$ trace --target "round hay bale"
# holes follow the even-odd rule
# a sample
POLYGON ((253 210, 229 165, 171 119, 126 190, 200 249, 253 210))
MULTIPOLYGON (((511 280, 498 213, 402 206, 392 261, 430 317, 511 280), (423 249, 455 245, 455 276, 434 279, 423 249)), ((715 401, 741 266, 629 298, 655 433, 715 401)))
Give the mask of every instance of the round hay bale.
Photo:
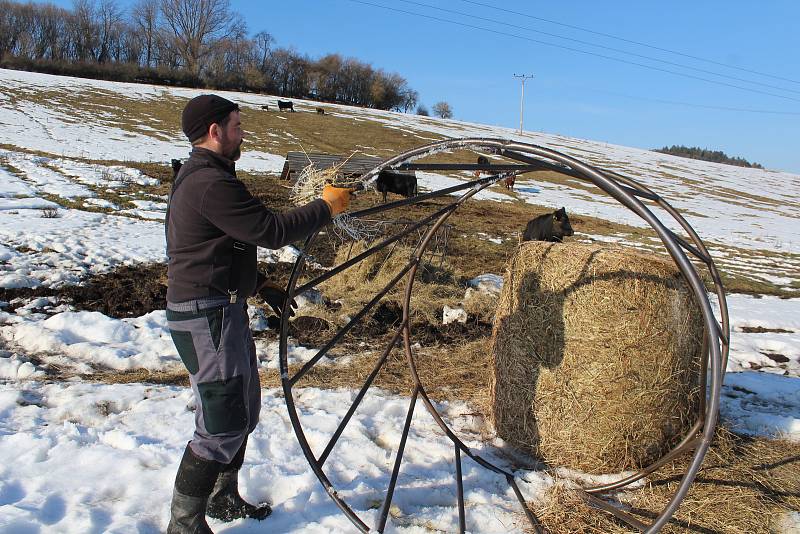
POLYGON ((543 459, 547 463, 593 473, 614 472, 648 465, 677 443, 697 417, 699 397, 699 363, 703 331, 700 310, 674 263, 628 249, 610 249, 592 245, 524 242, 509 263, 492 334, 493 375, 491 380, 492 414, 497 433, 504 440, 543 459))

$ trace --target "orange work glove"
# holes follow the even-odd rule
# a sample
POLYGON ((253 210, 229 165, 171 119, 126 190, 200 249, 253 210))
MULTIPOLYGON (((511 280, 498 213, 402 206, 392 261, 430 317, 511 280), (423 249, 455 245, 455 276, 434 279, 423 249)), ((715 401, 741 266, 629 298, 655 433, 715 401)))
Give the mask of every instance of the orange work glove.
POLYGON ((322 192, 322 198, 328 205, 330 209, 332 218, 333 217, 343 212, 348 208, 350 200, 350 195, 354 189, 348 188, 341 188, 330 185, 325 185, 322 192))

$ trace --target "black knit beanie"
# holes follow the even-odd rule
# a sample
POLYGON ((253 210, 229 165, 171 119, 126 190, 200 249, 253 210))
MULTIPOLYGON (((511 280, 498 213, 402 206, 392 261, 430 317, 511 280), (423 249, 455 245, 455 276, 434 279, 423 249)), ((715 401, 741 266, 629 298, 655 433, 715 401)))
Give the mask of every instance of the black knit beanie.
POLYGON ((208 94, 198 96, 190 100, 185 107, 182 114, 182 129, 190 142, 193 142, 206 134, 210 125, 220 122, 223 119, 231 112, 239 109, 238 105, 226 99, 216 95, 208 94))

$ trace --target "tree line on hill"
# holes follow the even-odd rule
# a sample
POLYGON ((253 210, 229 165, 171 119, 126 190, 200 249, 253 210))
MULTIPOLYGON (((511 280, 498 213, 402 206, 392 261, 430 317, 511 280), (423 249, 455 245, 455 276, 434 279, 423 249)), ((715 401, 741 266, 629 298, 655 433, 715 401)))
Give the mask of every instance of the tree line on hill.
POLYGON ((244 17, 231 9, 229 0, 138 0, 126 11, 114 0, 75 0, 71 10, 48 4, 22 3, 0 0, 0 67, 12 68, 103 79, 259 92, 407 112, 417 106, 419 95, 400 74, 387 72, 354 58, 331 54, 315 60, 290 48, 275 47, 275 39, 264 30, 250 36, 244 17))
POLYGON ((745 159, 738 157, 729 157, 724 152, 695 147, 688 147, 681 145, 674 145, 653 150, 657 152, 668 154, 682 157, 732 165, 751 168, 763 169, 763 166, 755 162, 751 163, 745 159))

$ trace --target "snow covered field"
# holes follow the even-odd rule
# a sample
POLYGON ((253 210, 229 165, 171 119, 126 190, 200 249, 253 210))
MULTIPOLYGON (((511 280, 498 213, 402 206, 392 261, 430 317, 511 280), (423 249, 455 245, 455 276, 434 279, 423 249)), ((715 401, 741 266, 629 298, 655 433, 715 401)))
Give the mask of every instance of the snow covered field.
MULTIPOLYGON (((5 465, 0 472, 0 528, 5 532, 30 532, 40 528, 61 532, 163 532, 175 469, 193 421, 191 392, 185 388, 136 385, 47 384, 35 382, 0 385, 1 453, 5 465)), ((259 429, 250 437, 247 459, 242 470, 242 490, 253 499, 273 502, 275 510, 267 523, 243 522, 226 532, 261 532, 267 524, 271 532, 351 532, 353 527, 327 495, 310 470, 295 439, 279 392, 265 389, 259 429)), ((371 392, 326 466, 339 492, 366 518, 374 521, 391 473, 394 445, 399 439, 409 400, 371 392)), ((403 513, 392 513, 397 532, 429 532, 432 527, 447 531, 457 520, 451 444, 439 431, 426 411, 417 410, 394 505, 403 513)), ((516 500, 505 481, 473 463, 464 463, 464 477, 470 517, 485 532, 512 532, 521 528, 516 500)), ((353 391, 305 389, 298 398, 298 411, 314 428, 309 437, 319 453, 352 401, 353 391)), ((472 427, 466 406, 452 405, 441 410, 456 422, 456 428, 479 452, 486 447, 472 427)), ((534 495, 549 485, 549 477, 532 473, 519 483, 526 495, 534 495)), ((485 457, 502 464, 489 449, 485 457)), ((223 531, 225 525, 211 523, 223 531)))
MULTIPOLYGON (((161 309, 133 319, 116 319, 94 312, 74 310, 45 296, 26 301, 12 313, 8 302, 0 302, 0 461, 0 532, 161 532, 165 528, 173 475, 192 425, 191 391, 180 387, 47 381, 45 370, 53 366, 79 373, 143 368, 159 372, 180 365, 161 309)), ((199 91, 65 78, 0 69, 0 211, 0 288, 57 288, 128 263, 164 262, 163 197, 138 193, 138 188, 154 184, 153 179, 128 166, 87 163, 78 159, 166 162, 188 150, 174 123, 133 131, 116 127, 113 120, 35 98, 40 90, 58 94, 105 91, 141 101, 169 98, 181 102, 199 91), (134 199, 135 209, 123 209, 97 195, 103 190, 134 199)), ((791 174, 723 166, 549 134, 529 133, 519 137, 510 129, 330 105, 338 115, 383 123, 427 141, 426 135, 511 137, 552 147, 589 162, 637 177, 670 200, 691 222, 713 249, 730 245, 752 252, 747 257, 728 252, 746 270, 785 287, 800 280, 800 177, 791 174), (781 268, 758 259, 760 251, 784 251, 786 262, 781 268)), ((800 441, 800 299, 729 295, 732 342, 721 412, 722 420, 739 433, 800 441)), ((279 391, 264 390, 261 424, 252 438, 243 473, 243 490, 252 498, 272 501, 275 511, 268 525, 273 532, 352 532, 351 524, 324 492, 300 453, 279 391)), ((365 519, 375 517, 388 481, 409 399, 372 389, 330 461, 335 485, 365 519)), ((390 520, 394 532, 412 533, 451 529, 457 520, 451 445, 419 404, 390 520)), ((519 508, 505 483, 469 461, 464 462, 468 522, 476 532, 517 532, 520 528, 519 508)), ((641 224, 621 206, 589 190, 554 183, 517 181, 518 198, 533 203, 568 207, 569 211, 634 225, 641 224)), ((322 447, 355 396, 355 391, 303 389, 297 402, 314 448, 322 447)), ((499 443, 484 441, 469 407, 458 402, 441 406, 454 428, 481 454, 503 465, 499 443)), ((280 154, 249 152, 240 168, 277 173, 284 162, 280 154)), ((535 500, 553 483, 547 475, 520 471, 522 492, 535 500)), ((260 341, 257 352, 264 368, 277 368, 277 345, 260 341)), ((434 190, 451 184, 456 178, 420 172, 420 185, 434 190)), ((218 531, 257 532, 263 526, 248 521, 214 526, 218 531)), ((293 261, 297 252, 290 248, 261 252, 265 261, 293 261)), ((233 93, 231 98, 256 110, 267 97, 233 93)), ((294 345, 289 356, 295 362, 307 361, 315 351, 294 345)), ((484 200, 509 201, 507 194, 487 189, 484 200)))
MULTIPOLYGON (((543 145, 603 168, 617 171, 641 181, 673 204, 699 232, 721 266, 733 272, 787 287, 800 281, 800 233, 795 227, 800 211, 795 195, 800 189, 800 176, 789 173, 743 168, 679 158, 649 151, 531 131, 520 135, 513 129, 329 104, 324 105, 331 116, 379 124, 424 143, 447 137, 499 137, 543 145), (766 253, 783 255, 782 261, 760 258, 766 253)), ((0 69, 0 123, 3 127, 0 144, 51 154, 58 162, 9 150, 0 155, 0 174, 9 164, 39 191, 67 198, 85 195, 89 204, 100 201, 86 188, 97 178, 97 169, 78 173, 79 180, 65 180, 63 175, 84 164, 70 163, 68 158, 125 161, 162 162, 185 157, 188 152, 179 128, 179 110, 186 99, 202 92, 198 90, 70 78, 0 69), (112 97, 112 104, 86 105, 94 99, 112 97), (117 116, 112 111, 113 103, 130 106, 117 116), (157 106, 168 111, 167 116, 156 117, 151 110, 157 106), (37 97, 46 90, 48 100, 37 97)), ((599 217, 637 227, 645 227, 643 221, 609 197, 575 180, 556 182, 534 179, 518 177, 515 197, 489 189, 476 198, 510 201, 514 198, 541 206, 567 206, 570 213, 599 217)), ((280 173, 284 155, 249 149, 244 151, 237 168, 259 172, 280 173)), ((229 94, 247 113, 258 114, 262 104, 274 103, 274 97, 244 93, 229 94)), ((420 172, 420 189, 435 189, 451 183, 457 178, 420 172)), ((302 148, 302 141, 288 131, 247 133, 251 136, 276 136, 290 141, 292 151, 302 148)), ((125 213, 150 219, 157 218, 158 211, 145 207, 125 213)), ((313 111, 318 103, 296 100, 299 111, 313 111)), ((10 190, 0 205, 13 206, 17 195, 10 190)), ((679 227, 664 219, 673 230, 679 227)))

